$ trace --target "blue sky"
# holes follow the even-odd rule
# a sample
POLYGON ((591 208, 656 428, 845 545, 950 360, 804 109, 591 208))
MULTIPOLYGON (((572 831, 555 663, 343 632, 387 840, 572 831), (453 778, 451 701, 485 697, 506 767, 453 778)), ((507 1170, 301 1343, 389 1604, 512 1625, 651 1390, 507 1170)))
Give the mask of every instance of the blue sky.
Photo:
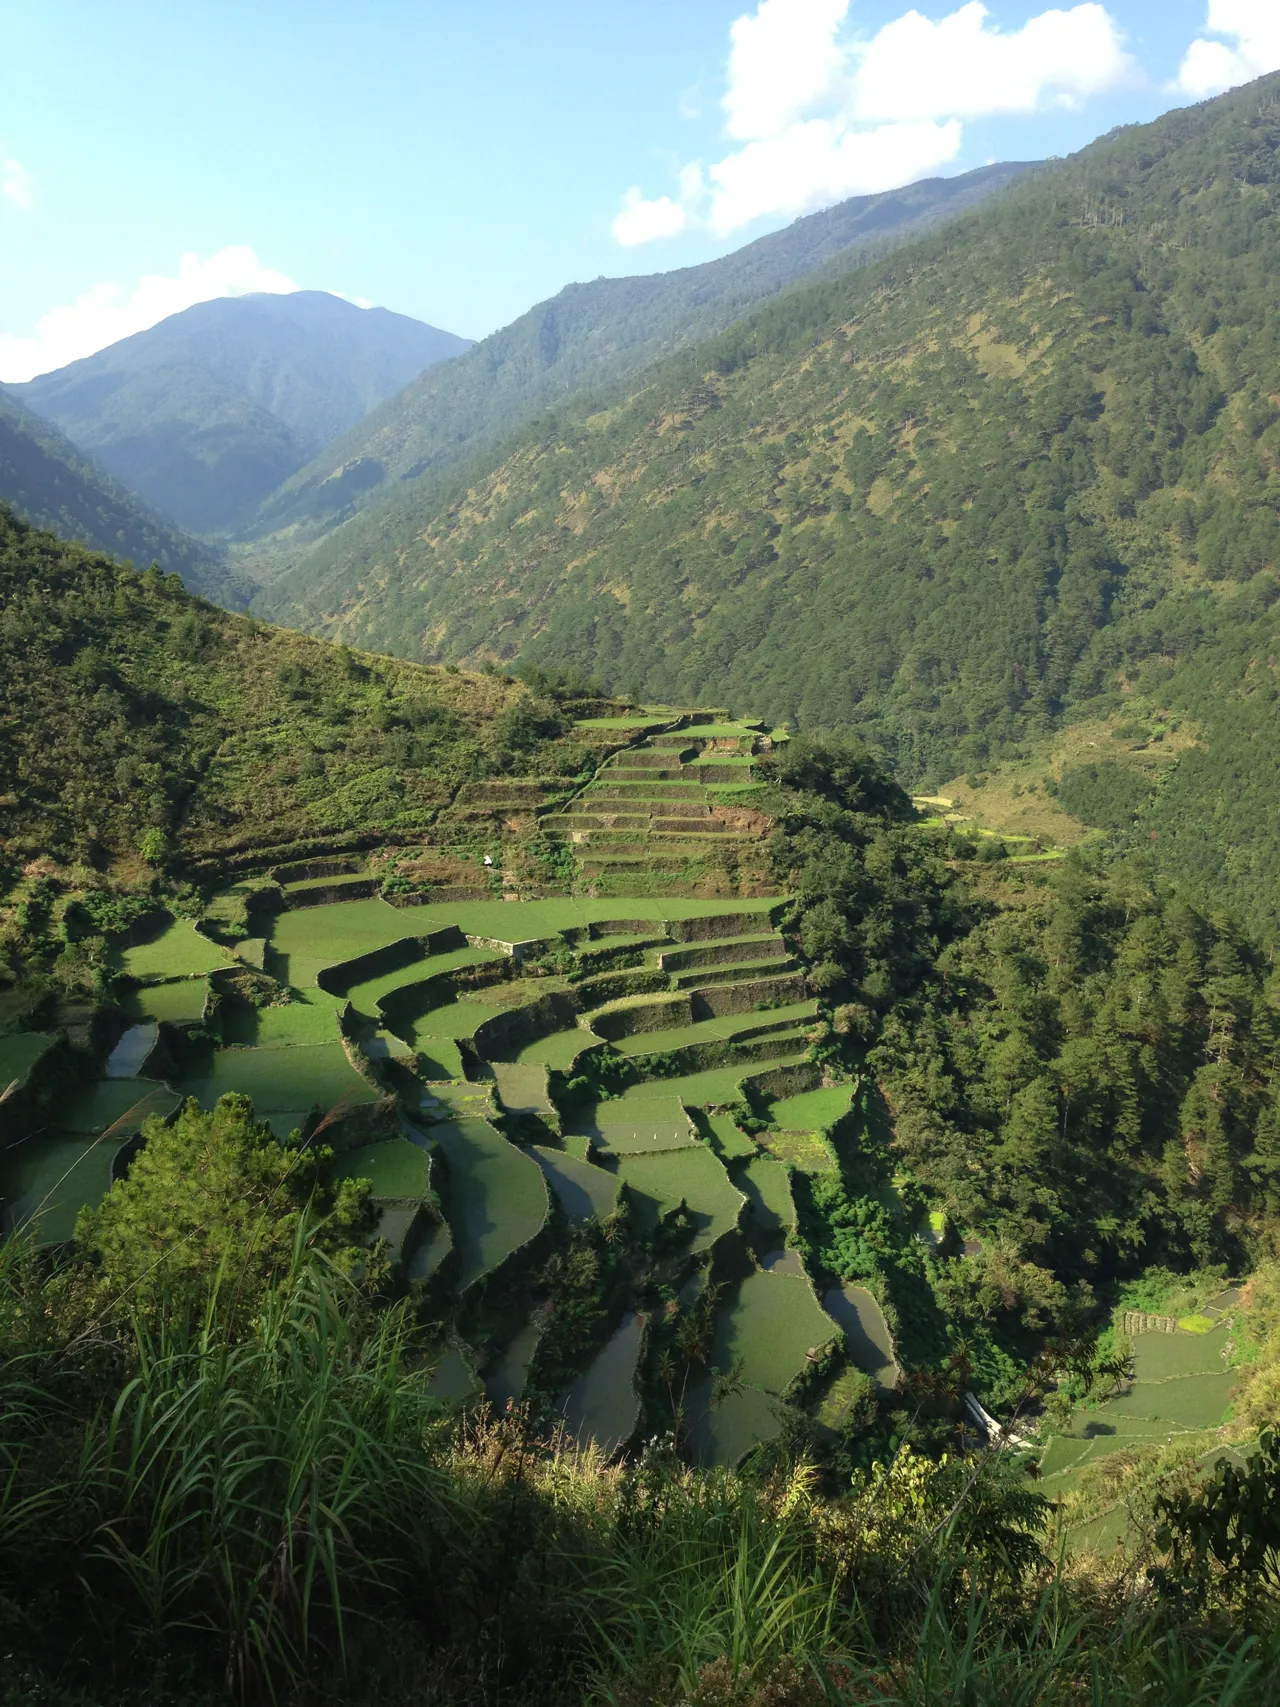
POLYGON ((1019 0, 920 0, 917 16, 900 0, 564 0, 499 4, 471 0, 0 0, 5 73, 0 99, 0 379, 26 378, 209 294, 301 284, 388 306, 466 335, 482 336, 573 279, 684 266, 733 249, 810 207, 935 171, 953 173, 996 159, 1068 153, 1116 124, 1141 120, 1280 64, 1280 0, 1122 0, 1049 8, 1019 0))

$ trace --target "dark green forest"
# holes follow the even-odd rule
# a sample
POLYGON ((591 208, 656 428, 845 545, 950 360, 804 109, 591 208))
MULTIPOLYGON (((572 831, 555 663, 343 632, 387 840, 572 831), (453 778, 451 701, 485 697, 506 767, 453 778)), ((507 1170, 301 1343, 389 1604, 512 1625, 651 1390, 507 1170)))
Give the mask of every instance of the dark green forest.
POLYGON ((286 619, 415 658, 529 658, 578 668, 636 696, 723 700, 804 726, 852 729, 890 758, 909 786, 1000 762, 1072 716, 1173 712, 1194 724, 1201 740, 1143 812, 1143 831, 1164 865, 1270 929, 1280 894, 1280 865, 1268 822, 1280 790, 1272 725, 1277 543, 1278 350, 1273 309, 1280 129, 1275 78, 1109 137, 876 265, 802 288, 650 375, 640 389, 567 403, 491 461, 353 521, 274 591, 268 608, 286 619))

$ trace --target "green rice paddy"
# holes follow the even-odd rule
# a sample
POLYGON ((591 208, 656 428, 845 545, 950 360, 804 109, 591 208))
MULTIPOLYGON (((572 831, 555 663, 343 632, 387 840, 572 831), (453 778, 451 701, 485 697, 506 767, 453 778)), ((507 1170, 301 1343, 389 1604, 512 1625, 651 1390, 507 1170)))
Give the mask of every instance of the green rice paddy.
POLYGON ((23 1081, 37 1061, 57 1044, 57 1038, 50 1034, 35 1032, 19 1032, 0 1036, 0 1091, 14 1081, 23 1081))
MULTIPOLYGON (((1050 1440, 1040 1460, 1046 1494, 1068 1493, 1084 1470, 1114 1455, 1162 1447, 1185 1439, 1197 1450, 1210 1450, 1229 1411, 1231 1392, 1239 1375, 1224 1362, 1232 1330, 1224 1320, 1207 1332, 1143 1333, 1133 1336, 1134 1380, 1100 1404, 1077 1409, 1065 1430, 1050 1440)), ((1110 1533, 1105 1526, 1095 1535, 1072 1532, 1076 1544, 1100 1545, 1110 1533)))
POLYGON ((209 1109, 222 1094, 235 1091, 251 1097, 257 1110, 264 1114, 320 1106, 325 1111, 377 1100, 378 1090, 350 1065, 341 1042, 272 1049, 233 1049, 217 1051, 209 1058, 206 1071, 192 1074, 180 1082, 180 1089, 209 1109))
POLYGON ((472 1363, 459 1346, 451 1345, 442 1349, 429 1383, 429 1392, 437 1399, 448 1406, 463 1405, 480 1395, 481 1384, 472 1363))
POLYGON ((703 1466, 733 1468, 754 1448, 779 1436, 782 1424, 782 1408, 777 1400, 752 1387, 743 1387, 714 1402, 711 1381, 703 1381, 691 1392, 688 1405, 694 1454, 703 1466))
POLYGON ((759 1154, 749 1161, 744 1169, 735 1171, 734 1177, 746 1196, 750 1215, 763 1231, 776 1234, 795 1229, 797 1217, 787 1169, 781 1163, 759 1154))
POLYGON ((154 1022, 181 1025, 197 1024, 202 1018, 210 987, 205 979, 185 978, 169 983, 146 985, 131 992, 124 1000, 124 1009, 127 1016, 135 1022, 154 1022))
POLYGON ((236 964, 234 956, 197 932, 194 923, 187 919, 174 919, 167 922, 150 940, 124 949, 119 956, 121 968, 129 977, 144 981, 159 981, 203 976, 213 971, 236 964))
POLYGON ((742 1131, 730 1114, 720 1113, 700 1116, 699 1124, 709 1136, 713 1148, 723 1159, 730 1160, 753 1157, 758 1153, 756 1145, 748 1134, 742 1131))
POLYGON ((384 974, 350 986, 343 994, 356 1010, 372 1017, 377 1017, 381 1001, 400 991, 408 991, 414 986, 456 970, 504 959, 500 950, 467 947, 443 952, 410 962, 384 974))
POLYGON ((6 1234, 34 1222, 35 1235, 39 1243, 58 1243, 71 1238, 80 1209, 98 1204, 110 1186, 112 1165, 123 1140, 111 1138, 88 1139, 80 1135, 54 1134, 32 1138, 6 1151, 0 1159, 0 1197, 3 1207, 0 1219, 6 1234))
POLYGON ((566 1118, 566 1129, 577 1135, 590 1137, 617 1153, 680 1147, 694 1142, 688 1117, 680 1100, 669 1088, 670 1081, 658 1081, 633 1087, 621 1096, 604 1100, 573 1111, 566 1118))
POLYGON ((536 940, 573 928, 584 929, 595 921, 616 918, 622 904, 628 916, 640 920, 683 920, 734 913, 770 913, 777 900, 762 898, 727 901, 661 896, 630 898, 559 897, 529 902, 480 901, 435 903, 406 911, 376 897, 284 912, 275 918, 271 946, 281 979, 299 988, 313 986, 320 970, 400 939, 409 933, 425 935, 455 924, 463 933, 509 943, 536 940))
POLYGON ((718 1157, 708 1147, 699 1146, 662 1153, 621 1156, 616 1173, 632 1193, 641 1225, 653 1226, 684 1203, 693 1217, 696 1226, 690 1249, 695 1252, 708 1249, 719 1237, 737 1227, 744 1195, 735 1188, 718 1157))
POLYGON ((635 1387, 635 1374, 644 1333, 644 1318, 629 1313, 587 1370, 568 1391, 560 1405, 567 1433, 582 1444, 593 1444, 610 1457, 627 1443, 639 1420, 640 1406, 635 1387))
POLYGON ((428 1153, 421 1147, 404 1138, 395 1138, 377 1142, 344 1152, 335 1158, 329 1169, 334 1177, 369 1180, 373 1196, 378 1199, 420 1202, 428 1191, 430 1166, 428 1153))
POLYGON ((717 1319, 712 1357, 715 1368, 724 1372, 739 1370, 742 1381, 768 1394, 779 1395, 805 1367, 809 1349, 819 1349, 836 1336, 833 1322, 821 1308, 807 1279, 759 1270, 748 1274, 717 1319))
POLYGON ((571 1224, 580 1224, 591 1218, 603 1219, 613 1212, 621 1181, 616 1174, 569 1153, 536 1145, 532 1151, 571 1224))
POLYGON ((270 1049, 296 1048, 335 1042, 338 1038, 337 1008, 334 1002, 317 993, 319 999, 311 998, 278 1006, 254 1008, 247 1002, 237 1002, 224 1009, 223 1035, 226 1045, 270 1049))
MULTIPOLYGON (((653 1032, 634 1033, 618 1040, 615 1046, 621 1052, 631 1056, 664 1052, 702 1043, 726 1040, 764 1026, 783 1028, 814 1017, 817 1011, 816 1001, 804 1001, 774 1009, 719 1016, 680 1027, 653 1032)), ((786 1043, 794 1047, 795 1039, 788 1038, 786 1043)), ((750 1068, 745 1064, 740 1072, 750 1068)))
POLYGON ((168 1086, 149 1079, 104 1079, 74 1092, 56 1112, 57 1125, 63 1130, 90 1136, 99 1134, 119 1125, 122 1135, 140 1127, 143 1121, 153 1115, 167 1115, 176 1106, 179 1098, 168 1086))
POLYGON ((850 1111, 855 1091, 855 1086, 846 1084, 823 1088, 772 1101, 769 1110, 769 1118, 783 1130, 802 1131, 820 1131, 829 1127, 850 1111))
POLYGON ((557 1120, 558 1116, 549 1096, 547 1069, 538 1063, 492 1063, 499 1097, 504 1108, 515 1113, 535 1114, 551 1121, 557 1120))
POLYGON ((523 1395, 529 1372, 542 1332, 542 1322, 535 1316, 523 1325, 485 1377, 484 1386, 491 1402, 500 1412, 510 1403, 517 1403, 523 1395))
POLYGON ((548 1186, 536 1159, 515 1147, 484 1119, 472 1117, 430 1127, 430 1136, 438 1143, 448 1162, 446 1204, 460 1264, 459 1289, 465 1291, 537 1235, 545 1223, 548 1209, 548 1186))
POLYGON ((896 1387, 900 1374, 889 1327, 879 1303, 866 1287, 846 1283, 827 1292, 823 1300, 826 1312, 842 1332, 846 1350, 854 1366, 874 1379, 882 1390, 891 1391, 896 1387))

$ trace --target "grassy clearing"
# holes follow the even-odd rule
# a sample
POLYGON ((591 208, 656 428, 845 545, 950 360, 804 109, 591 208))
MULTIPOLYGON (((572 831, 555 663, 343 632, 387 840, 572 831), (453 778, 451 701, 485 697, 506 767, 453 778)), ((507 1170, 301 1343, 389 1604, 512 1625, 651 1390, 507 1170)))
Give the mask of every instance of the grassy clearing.
POLYGON ((220 1095, 236 1090, 252 1098, 256 1108, 265 1114, 308 1109, 317 1104, 324 1110, 377 1100, 378 1091, 351 1066, 340 1042, 279 1049, 226 1050, 214 1053, 204 1072, 192 1074, 179 1083, 183 1094, 195 1097, 203 1107, 210 1108, 220 1095))
POLYGON ((1154 779, 1166 772, 1197 741, 1189 730, 1168 730, 1159 742, 1119 740, 1113 736, 1114 721, 1090 720, 1074 724, 1039 742, 1030 743, 1026 758, 1001 762, 975 788, 964 775, 942 784, 934 800, 948 814, 966 818, 976 827, 987 828, 1006 835, 1030 835, 1066 848, 1095 833, 1066 811, 1046 789, 1046 782, 1059 783, 1065 771, 1109 760, 1134 769, 1154 779))
POLYGON ((715 1368, 723 1372, 737 1371, 744 1383, 776 1396, 804 1369, 808 1350, 821 1347, 836 1336, 833 1322, 820 1307, 808 1280, 781 1273, 757 1270, 744 1279, 717 1319, 712 1356, 715 1368))
POLYGON ((122 1144, 120 1139, 87 1140, 80 1135, 54 1134, 31 1139, 8 1150, 0 1161, 0 1198, 4 1203, 2 1227, 7 1234, 34 1222, 39 1243, 58 1243, 71 1238, 81 1208, 98 1204, 110 1186, 112 1164, 122 1144))
POLYGON ((582 1444, 593 1443, 610 1456, 624 1446, 634 1431, 639 1418, 640 1407, 635 1388, 635 1374, 644 1333, 643 1317, 629 1313, 587 1370, 569 1390, 560 1404, 568 1434, 582 1444))
POLYGON ((427 1193, 430 1170, 429 1154, 421 1147, 403 1138, 394 1138, 359 1147, 335 1157, 330 1167, 333 1177, 368 1180, 374 1197, 380 1199, 420 1202, 427 1193))
POLYGON ((201 976, 236 963, 234 956, 198 933, 192 921, 187 919, 171 919, 150 940, 118 951, 119 969, 132 978, 157 981, 201 976))
POLYGON ((854 1085, 846 1084, 822 1088, 774 1101, 769 1106, 769 1116, 781 1129, 789 1131, 822 1131, 847 1114, 852 1104, 855 1089, 854 1085))
POLYGON ((13 1081, 25 1080, 34 1064, 58 1042, 57 1038, 50 1034, 34 1032, 21 1032, 0 1036, 0 1090, 13 1081))
POLYGON ((812 1132, 776 1132, 764 1131, 759 1136, 760 1147, 777 1161, 805 1173, 821 1173, 835 1167, 835 1158, 829 1146, 820 1134, 812 1132))
POLYGON ((697 1146, 659 1154, 624 1155, 618 1163, 617 1176, 632 1192, 641 1224, 651 1227, 685 1203, 694 1220, 695 1229, 690 1248, 695 1252, 708 1249, 719 1237, 736 1228, 745 1197, 732 1183, 718 1157, 709 1148, 697 1146))
POLYGON ((532 1151, 571 1223, 578 1224, 592 1218, 605 1219, 615 1208, 620 1182, 618 1175, 567 1152, 535 1145, 532 1151))
POLYGON ((830 1288, 823 1300, 825 1310, 842 1332, 846 1349, 854 1366, 873 1378, 884 1391, 891 1391, 896 1387, 900 1373, 888 1324, 877 1300, 865 1287, 847 1283, 841 1287, 830 1288))
POLYGON ((485 1120, 472 1117, 434 1125, 429 1131, 438 1143, 448 1161, 448 1215, 460 1261, 459 1288, 465 1290, 494 1269, 513 1252, 529 1242, 544 1226, 548 1210, 548 1186, 537 1160, 513 1145, 485 1120))

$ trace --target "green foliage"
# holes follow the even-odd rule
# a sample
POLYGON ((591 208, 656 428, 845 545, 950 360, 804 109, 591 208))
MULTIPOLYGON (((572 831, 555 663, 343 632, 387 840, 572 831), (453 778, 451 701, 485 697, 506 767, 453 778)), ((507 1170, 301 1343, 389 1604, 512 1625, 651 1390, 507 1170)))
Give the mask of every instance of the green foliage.
POLYGON ((353 665, 352 654, 220 612, 149 571, 142 574, 28 528, 0 509, 0 836, 18 851, 103 861, 136 851, 138 823, 146 824, 144 860, 166 864, 163 838, 179 860, 257 844, 276 847, 328 835, 410 835, 430 825, 465 780, 556 767, 563 723, 515 684, 382 661, 353 665))
POLYGON ((154 1117, 143 1126, 143 1148, 124 1179, 115 1184, 97 1208, 83 1211, 76 1227, 76 1242, 94 1263, 95 1289, 103 1303, 128 1297, 132 1311, 155 1317, 186 1300, 198 1313, 213 1289, 221 1303, 232 1307, 239 1321, 252 1317, 272 1283, 288 1275, 307 1216, 317 1216, 307 1234, 312 1245, 348 1267, 359 1262, 356 1243, 368 1230, 367 1186, 345 1178, 325 1189, 323 1167, 331 1153, 319 1146, 282 1147, 267 1126, 256 1121, 248 1098, 228 1093, 207 1113, 188 1101, 170 1125, 154 1117))
POLYGON ((1064 772, 1059 784, 1057 798, 1064 809, 1087 825, 1112 830, 1127 830, 1151 800, 1157 786, 1150 778, 1111 759, 1100 763, 1077 767, 1064 772))
POLYGON ((1241 1467, 1226 1457, 1218 1462, 1206 1486, 1180 1491, 1157 1501, 1157 1513, 1162 1525, 1160 1544, 1171 1553, 1170 1564, 1161 1574, 1164 1587, 1203 1599, 1217 1580, 1225 1591, 1243 1607, 1274 1596, 1280 1585, 1280 1438, 1268 1430, 1241 1467))

